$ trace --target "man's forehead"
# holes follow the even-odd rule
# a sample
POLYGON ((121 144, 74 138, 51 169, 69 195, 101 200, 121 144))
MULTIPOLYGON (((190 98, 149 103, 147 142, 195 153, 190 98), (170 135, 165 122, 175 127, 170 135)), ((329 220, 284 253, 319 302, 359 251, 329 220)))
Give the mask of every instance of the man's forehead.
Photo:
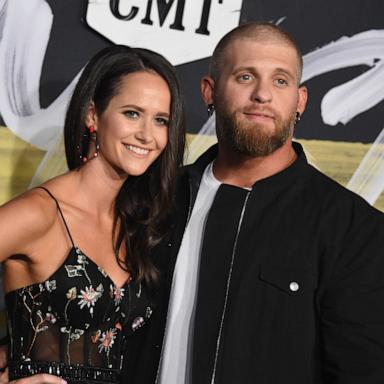
POLYGON ((266 41, 259 41, 258 39, 250 38, 240 38, 230 42, 224 52, 223 63, 222 61, 223 67, 230 67, 234 69, 240 66, 249 67, 256 66, 260 63, 264 64, 269 62, 271 66, 275 66, 278 68, 283 68, 296 71, 299 65, 299 61, 296 50, 286 42, 278 39, 269 39, 266 41))
POLYGON ((297 56, 297 53, 295 49, 292 45, 281 39, 269 39, 265 40, 249 37, 243 37, 241 38, 237 38, 230 42, 228 44, 225 50, 226 55, 230 55, 232 50, 239 50, 245 54, 252 52, 257 52, 257 50, 272 50, 270 51, 282 50, 285 52, 290 52, 292 55, 297 56), (246 47, 248 49, 243 49, 246 47))

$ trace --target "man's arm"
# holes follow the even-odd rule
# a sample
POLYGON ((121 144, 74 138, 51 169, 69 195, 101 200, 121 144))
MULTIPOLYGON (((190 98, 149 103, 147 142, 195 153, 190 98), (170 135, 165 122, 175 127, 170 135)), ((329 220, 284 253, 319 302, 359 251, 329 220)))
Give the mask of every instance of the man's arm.
POLYGON ((362 221, 352 227, 345 239, 331 278, 321 304, 321 315, 323 350, 324 382, 328 384, 375 384, 384 383, 384 215, 371 209, 362 221))

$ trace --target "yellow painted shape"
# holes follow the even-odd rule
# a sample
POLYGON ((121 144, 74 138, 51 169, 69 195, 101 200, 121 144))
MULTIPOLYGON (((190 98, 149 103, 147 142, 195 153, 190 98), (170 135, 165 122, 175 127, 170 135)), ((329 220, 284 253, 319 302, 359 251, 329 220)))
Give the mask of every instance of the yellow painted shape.
MULTIPOLYGON (((370 149, 371 144, 340 142, 317 140, 296 140, 303 145, 306 154, 311 164, 327 175, 341 184, 346 186, 355 171, 366 153, 370 149)), ((186 162, 191 164, 196 158, 198 153, 202 153, 217 141, 215 136, 207 136, 206 140, 200 141, 198 150, 193 150, 194 156, 187 157, 186 162)), ((382 193, 376 202, 374 206, 384 212, 384 193, 382 193)), ((187 134, 187 144, 189 148, 196 135, 187 134)))
POLYGON ((21 193, 27 189, 33 175, 43 157, 45 152, 25 142, 13 134, 8 128, 0 127, 0 204, 21 193))
MULTIPOLYGON (((27 189, 31 180, 45 153, 15 136, 9 129, 0 127, 0 204, 1 204, 27 189)), ((320 170, 344 186, 346 185, 371 145, 369 144, 312 140, 298 140, 303 146, 310 162, 320 170)), ((186 154, 186 163, 190 163, 194 161, 198 155, 202 153, 209 147, 216 142, 215 136, 207 136, 200 140, 194 157, 188 156, 188 148, 186 154)), ((374 206, 383 211, 384 211, 384 193, 382 193, 374 206)), ((55 168, 46 173, 52 177, 62 172, 62 165, 60 169, 55 168)), ((187 134, 187 141, 189 148, 196 135, 191 134, 187 134)), ((57 163, 56 159, 53 163, 57 163)))

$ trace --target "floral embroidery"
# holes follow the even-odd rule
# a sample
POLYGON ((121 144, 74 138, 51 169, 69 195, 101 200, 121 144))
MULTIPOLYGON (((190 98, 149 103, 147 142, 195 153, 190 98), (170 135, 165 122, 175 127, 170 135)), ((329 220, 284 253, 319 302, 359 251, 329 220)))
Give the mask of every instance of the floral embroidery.
POLYGON ((84 255, 80 253, 79 255, 78 253, 77 261, 78 263, 83 265, 84 266, 85 264, 89 264, 87 258, 84 256, 86 255, 84 255))
POLYGON ((73 333, 72 331, 72 327, 61 327, 60 330, 62 333, 66 333, 68 334, 68 338, 66 351, 68 363, 70 364, 71 362, 71 357, 69 351, 69 347, 70 343, 76 340, 79 340, 82 335, 84 334, 84 330, 80 329, 74 329, 73 333))
POLYGON ((73 277, 80 277, 82 276, 81 272, 83 269, 83 267, 82 266, 74 265, 66 265, 65 268, 67 272, 68 277, 72 278, 73 277))
POLYGON ((98 266, 98 269, 101 274, 105 277, 109 277, 108 276, 106 272, 102 267, 98 266))
POLYGON ((135 318, 132 324, 132 330, 135 331, 141 327, 145 322, 143 317, 140 316, 135 318))
POLYGON ((99 330, 93 335, 91 335, 91 339, 92 343, 98 343, 96 342, 100 339, 101 333, 101 331, 99 330))
POLYGON ((117 331, 115 328, 112 328, 107 331, 102 333, 102 335, 100 339, 100 343, 98 347, 100 353, 104 351, 108 354, 115 340, 117 331))
POLYGON ((76 299, 77 295, 77 291, 76 287, 73 287, 71 288, 67 291, 66 296, 69 299, 67 300, 72 300, 76 299))
POLYGON ((80 266, 76 266, 83 271, 84 271, 84 275, 90 284, 92 284, 92 282, 87 272, 86 264, 87 266, 89 263, 88 258, 84 255, 80 249, 76 247, 77 259, 77 263, 82 265, 80 266))
POLYGON ((148 320, 150 318, 153 312, 151 307, 148 306, 146 309, 146 313, 145 316, 148 320))
POLYGON ((33 349, 47 342, 57 343, 60 338, 65 340, 63 351, 65 363, 72 364, 74 349, 88 348, 90 359, 89 364, 93 364, 94 352, 104 354, 102 365, 106 368, 118 368, 120 363, 120 344, 124 336, 140 328, 151 315, 152 311, 148 303, 144 285, 130 284, 131 278, 120 288, 114 285, 107 273, 78 249, 74 248, 73 252, 62 266, 58 273, 48 280, 25 287, 15 292, 14 297, 17 310, 12 312, 13 318, 10 322, 10 338, 15 341, 12 351, 17 360, 32 361, 31 357, 33 349), (18 340, 12 330, 12 324, 21 324, 18 329, 18 340), (84 316, 84 311, 91 316, 84 316), (95 322, 96 317, 101 323, 95 322), (59 275, 63 280, 57 279, 59 275))
POLYGON ((136 294, 136 297, 139 298, 140 298, 141 294, 142 287, 140 282, 139 286, 139 290, 136 294))
POLYGON ((45 283, 45 286, 48 292, 51 292, 56 289, 56 280, 50 280, 52 281, 47 280, 45 283))
POLYGON ((56 323, 57 317, 56 319, 55 315, 49 312, 45 314, 47 315, 46 316, 45 318, 48 322, 52 324, 56 323))
POLYGON ((110 285, 110 290, 111 296, 114 300, 116 306, 118 306, 121 302, 124 295, 124 293, 125 289, 116 287, 117 286, 110 285))
POLYGON ((103 291, 103 287, 102 284, 98 284, 100 285, 96 288, 96 291, 92 286, 92 285, 88 287, 85 287, 85 291, 81 289, 81 294, 77 297, 81 299, 78 303, 80 307, 80 309, 82 309, 86 306, 91 309, 90 310, 91 316, 93 313, 93 307, 98 299, 102 296, 103 291))
POLYGON ((62 333, 66 333, 68 334, 69 342, 80 339, 80 335, 81 337, 84 333, 84 330, 80 329, 74 329, 73 333, 72 331, 72 327, 61 327, 60 330, 62 333))

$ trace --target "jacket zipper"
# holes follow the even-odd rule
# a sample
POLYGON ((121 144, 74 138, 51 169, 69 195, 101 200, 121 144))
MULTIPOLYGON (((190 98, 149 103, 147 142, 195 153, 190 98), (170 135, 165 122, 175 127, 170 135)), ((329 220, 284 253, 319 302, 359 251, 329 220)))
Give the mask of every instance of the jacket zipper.
POLYGON ((246 207, 250 193, 248 192, 244 201, 240 217, 238 224, 237 231, 234 244, 232 251, 231 262, 227 281, 225 298, 220 325, 219 332, 217 339, 216 346, 215 358, 213 368, 211 379, 211 384, 215 384, 216 373, 219 354, 222 333, 225 317, 227 306, 229 293, 231 282, 232 275, 235 256, 236 252, 237 244, 241 228, 245 212, 246 207))
MULTIPOLYGON (((164 334, 162 342, 161 352, 160 353, 160 358, 157 369, 155 384, 158 384, 159 380, 160 369, 162 362, 164 345, 165 343, 165 336, 167 332, 168 326, 167 327, 168 322, 169 304, 169 300, 168 302, 166 318, 166 325, 164 330, 164 334)), ((190 195, 188 211, 186 223, 184 230, 187 226, 192 212, 192 206, 193 206, 192 202, 193 198, 192 189, 192 183, 190 179, 189 182, 189 189, 190 195)), ((173 274, 172 277, 173 279, 173 274)))

